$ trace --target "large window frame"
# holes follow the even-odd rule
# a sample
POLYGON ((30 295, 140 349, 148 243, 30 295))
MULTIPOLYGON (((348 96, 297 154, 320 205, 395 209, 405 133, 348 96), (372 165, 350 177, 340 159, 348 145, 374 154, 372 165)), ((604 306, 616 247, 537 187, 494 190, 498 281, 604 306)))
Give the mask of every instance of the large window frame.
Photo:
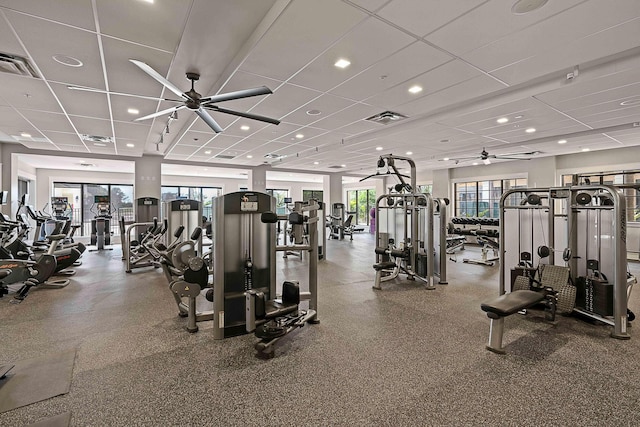
POLYGON ((347 213, 354 215, 355 224, 364 225, 369 225, 370 221, 370 210, 375 207, 376 199, 376 191, 373 187, 369 189, 361 189, 347 190, 347 213))
POLYGON ((196 186, 174 185, 163 185, 161 188, 161 203, 164 202, 181 198, 186 198, 196 200, 202 202, 202 214, 207 220, 211 220, 212 214, 212 202, 213 198, 222 195, 223 191, 222 187, 212 186, 196 186))
MULTIPOLYGON (((640 186, 640 170, 623 170, 603 172, 588 172, 576 174, 562 174, 562 186, 571 186, 574 182, 581 185, 586 184, 613 185, 635 184, 640 186)), ((637 189, 627 188, 623 190, 626 201, 626 214, 627 222, 631 222, 640 223, 640 197, 637 189)))
POLYGON ((459 217, 476 217, 499 218, 499 203, 504 191, 515 188, 526 188, 527 184, 527 178, 507 178, 505 179, 492 179, 458 182, 454 182, 454 193, 455 197, 454 216, 459 217))
POLYGON ((54 182, 51 193, 53 197, 67 197, 71 208, 70 215, 72 225, 81 225, 79 232, 79 236, 86 236, 91 234, 91 220, 95 217, 95 213, 90 211, 93 204, 94 196, 99 195, 109 195, 113 209, 110 224, 110 231, 115 235, 119 235, 119 229, 118 222, 120 218, 124 216, 126 221, 133 221, 134 217, 134 207, 133 203, 134 187, 132 184, 128 184, 61 182, 54 182))

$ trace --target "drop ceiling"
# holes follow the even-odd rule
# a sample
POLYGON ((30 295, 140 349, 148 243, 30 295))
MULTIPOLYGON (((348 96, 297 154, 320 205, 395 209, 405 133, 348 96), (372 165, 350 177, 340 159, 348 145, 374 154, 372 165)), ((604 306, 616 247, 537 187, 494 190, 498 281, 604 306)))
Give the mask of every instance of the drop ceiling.
POLYGON ((379 153, 410 154, 422 170, 469 165, 441 159, 478 155, 483 148, 495 155, 540 151, 545 156, 640 145, 640 1, 616 0, 615 4, 600 0, 550 0, 529 14, 512 14, 513 0, 438 1, 434 0, 154 0, 65 0, 0 0, 0 53, 28 58, 38 78, 0 72, 0 142, 22 144, 35 152, 49 150, 80 155, 100 154, 128 160, 146 153, 162 154, 167 160, 248 167, 269 163, 274 170, 361 173, 373 171, 379 153), (176 98, 132 63, 128 59, 143 61, 183 91, 191 88, 185 72, 200 72, 195 89, 204 96, 266 85, 273 94, 223 102, 218 106, 280 119, 278 126, 222 113, 210 113, 224 130, 217 134, 192 112, 183 108, 171 123, 168 114, 141 122, 133 119, 176 105, 152 98, 176 98), (385 110, 408 117, 385 125, 364 120, 385 110), (97 143, 81 135, 112 138, 110 142, 97 143), (333 66, 339 58, 351 63, 345 69, 333 66), (71 90, 68 86, 92 88, 94 92, 71 90), (411 94, 413 85, 423 90, 411 94))

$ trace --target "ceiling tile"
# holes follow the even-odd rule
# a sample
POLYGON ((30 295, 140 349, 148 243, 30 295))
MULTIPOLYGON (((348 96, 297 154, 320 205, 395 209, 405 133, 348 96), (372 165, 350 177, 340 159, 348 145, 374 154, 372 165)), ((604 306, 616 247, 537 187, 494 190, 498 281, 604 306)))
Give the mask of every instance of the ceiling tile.
POLYGON ((454 60, 416 77, 412 79, 412 84, 420 85, 424 90, 418 94, 409 94, 407 85, 399 85, 371 97, 366 100, 367 103, 377 105, 385 109, 392 109, 398 106, 439 91, 471 78, 481 75, 479 71, 459 60, 454 60))
POLYGON ((114 136, 111 128, 111 124, 109 120, 103 120, 85 117, 75 116, 70 116, 70 118, 77 130, 79 134, 84 134, 102 136, 114 136))
POLYGON ((305 104, 301 104, 301 107, 287 115, 282 119, 290 123, 302 125, 307 125, 316 122, 329 115, 336 113, 353 104, 353 102, 349 100, 327 94, 323 94, 305 104), (321 113, 314 115, 309 114, 306 112, 316 110, 321 113))
POLYGON ((58 113, 62 112, 58 103, 47 87, 44 81, 34 78, 26 77, 4 73, 0 73, 0 97, 4 99, 6 103, 18 109, 29 109, 54 112, 58 113))
POLYGON ((394 23, 402 27, 419 36, 423 36, 439 28, 476 7, 488 1, 486 0, 466 0, 462 2, 458 1, 437 2, 437 4, 431 1, 419 0, 395 0, 377 12, 377 15, 394 23))
POLYGON ((422 42, 416 42, 381 61, 332 90, 332 93, 355 100, 361 100, 369 98, 373 95, 400 84, 405 84, 407 89, 414 84, 413 80, 416 76, 454 59, 452 57, 422 42))
POLYGON ((366 17, 365 13, 338 0, 324 0, 320 2, 309 0, 290 2, 281 16, 277 19, 276 24, 259 42, 241 66, 241 70, 246 70, 256 74, 282 80, 286 80, 329 47, 350 29, 354 25, 366 17), (329 21, 331 30, 326 30, 329 21), (287 57, 286 61, 280 60, 287 57))
POLYGON ((459 56, 493 42, 528 27, 539 24, 540 22, 580 3, 585 0, 565 0, 561 2, 549 2, 538 10, 527 14, 515 15, 510 11, 513 2, 495 1, 489 1, 461 16, 425 37, 428 41, 454 54, 459 56), (482 27, 482 31, 478 31, 478 23, 488 23, 482 27))
POLYGON ((45 131, 51 131, 71 133, 75 135, 75 131, 64 114, 56 113, 50 113, 41 111, 29 110, 22 110, 21 113, 37 128, 42 132, 45 131))
POLYGON ((110 117, 107 95, 102 93, 68 90, 67 85, 52 83, 51 87, 56 96, 64 107, 67 114, 72 115, 91 117, 99 119, 109 120, 110 117))
POLYGON ((103 34, 172 52, 177 48, 183 31, 186 19, 192 5, 192 0, 174 0, 167 2, 156 2, 151 4, 143 1, 115 0, 96 0, 100 23, 100 29, 103 34), (163 31, 156 31, 159 27, 163 31), (124 9, 128 13, 123 13, 124 9))
POLYGON ((322 91, 327 91, 370 67, 377 62, 392 55, 412 43, 415 39, 394 27, 374 18, 370 18, 357 27, 292 78, 289 82, 322 91), (340 57, 348 60, 352 63, 344 69, 337 68, 334 64, 340 57))
POLYGON ((45 19, 59 22, 93 31, 95 31, 95 27, 92 4, 90 0, 66 0, 63 2, 12 0, 3 0, 0 7, 17 11, 43 18, 45 19))

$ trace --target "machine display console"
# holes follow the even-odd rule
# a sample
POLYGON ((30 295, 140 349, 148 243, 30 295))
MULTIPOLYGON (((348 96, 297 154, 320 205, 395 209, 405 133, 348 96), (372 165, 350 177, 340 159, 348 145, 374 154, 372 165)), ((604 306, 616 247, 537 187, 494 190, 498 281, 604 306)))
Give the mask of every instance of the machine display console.
POLYGON ((51 200, 51 205, 62 205, 66 206, 68 202, 68 198, 66 197, 52 197, 51 200))
POLYGON ((245 212, 254 212, 258 211, 258 196, 254 194, 246 193, 241 199, 240 211, 245 212))
POLYGON ((110 199, 109 196, 100 196, 96 195, 95 197, 94 195, 94 203, 97 204, 108 204, 110 203, 110 199))

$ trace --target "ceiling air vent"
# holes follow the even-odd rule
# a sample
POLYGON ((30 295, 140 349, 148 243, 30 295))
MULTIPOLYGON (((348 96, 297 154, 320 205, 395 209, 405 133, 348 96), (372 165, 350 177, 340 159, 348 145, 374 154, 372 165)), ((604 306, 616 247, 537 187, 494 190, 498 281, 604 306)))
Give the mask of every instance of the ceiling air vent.
POLYGON ((266 159, 277 160, 284 159, 282 158, 286 157, 285 155, 281 155, 273 153, 269 153, 264 156, 266 159))
POLYGON ((218 154, 220 155, 216 155, 215 158, 231 160, 229 159, 233 159, 237 156, 233 155, 228 155, 218 154))
POLYGON ((340 169, 344 168, 344 166, 338 165, 334 165, 332 166, 328 166, 328 168, 333 169, 340 169))
POLYGON ((86 134, 81 134, 81 136, 82 140, 96 143, 100 143, 104 144, 109 143, 113 143, 113 137, 109 136, 90 135, 86 134))
POLYGON ((16 55, 13 55, 4 53, 0 53, 0 72, 2 72, 24 76, 39 78, 34 68, 31 64, 27 58, 16 55))
POLYGON ((408 117, 396 112, 388 111, 384 111, 384 112, 374 115, 365 119, 366 120, 385 125, 390 123, 399 121, 407 118, 408 117))

